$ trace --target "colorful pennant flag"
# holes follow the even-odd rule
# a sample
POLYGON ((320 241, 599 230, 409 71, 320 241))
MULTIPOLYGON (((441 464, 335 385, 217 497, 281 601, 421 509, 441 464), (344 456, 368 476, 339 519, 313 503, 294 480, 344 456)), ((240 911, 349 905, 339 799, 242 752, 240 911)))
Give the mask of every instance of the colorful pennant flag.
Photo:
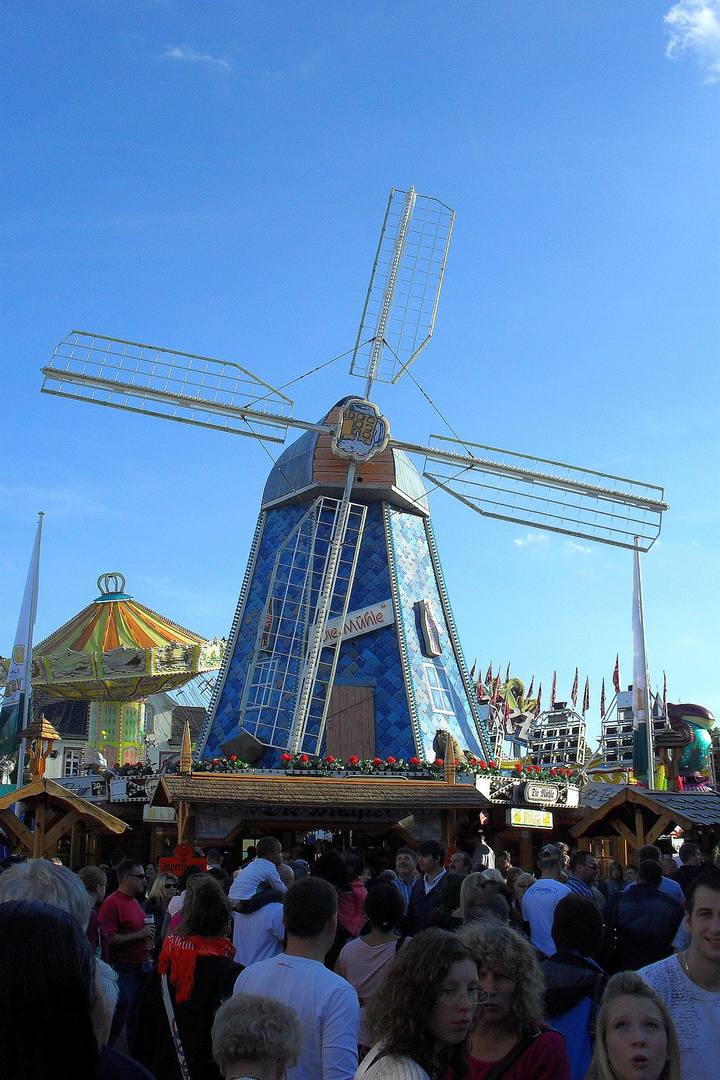
POLYGON ((663 711, 666 717, 667 715, 667 680, 666 673, 667 672, 663 671, 663 711))
POLYGON ((603 677, 602 684, 600 702, 600 713, 601 719, 604 719, 606 711, 606 695, 604 678, 603 677))
POLYGON ((576 708, 577 704, 579 689, 579 674, 578 669, 576 666, 575 674, 572 686, 571 695, 571 699, 573 704, 573 708, 576 708))
POLYGON ((492 663, 490 663, 485 678, 485 685, 489 689, 491 685, 493 678, 492 663))
POLYGON ((551 690, 550 703, 550 707, 554 708, 556 701, 556 670, 553 673, 553 678, 551 690))
POLYGON ((473 664, 471 668, 470 675, 470 680, 474 679, 477 661, 478 660, 474 659, 473 664))
POLYGON ((534 674, 531 679, 531 683, 526 695, 528 700, 532 698, 534 686, 534 674))
POLYGON ((620 693, 621 678, 620 680, 619 658, 619 654, 616 654, 616 662, 612 678, 614 688, 616 693, 620 693))
POLYGON ((534 712, 534 716, 537 717, 540 715, 541 710, 542 688, 542 683, 540 683, 539 686, 536 704, 534 712))

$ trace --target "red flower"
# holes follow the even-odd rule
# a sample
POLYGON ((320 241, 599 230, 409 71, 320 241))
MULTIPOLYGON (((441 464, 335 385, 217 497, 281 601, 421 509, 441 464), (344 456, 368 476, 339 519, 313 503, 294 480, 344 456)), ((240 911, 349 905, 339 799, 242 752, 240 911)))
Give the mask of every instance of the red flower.
POLYGON ((487 765, 485 761, 482 761, 478 764, 480 764, 480 768, 485 771, 486 771, 488 766, 487 765))
POLYGON ((328 763, 331 764, 335 763, 335 758, 332 756, 327 756, 325 760, 327 764, 328 763))
POLYGON ((215 758, 217 759, 213 759, 213 764, 217 765, 218 763, 219 765, 219 759, 215 758))
POLYGON ((555 776, 557 772, 556 768, 552 768, 550 771, 550 775, 553 776, 555 776))
POLYGON ((490 762, 490 767, 493 768, 497 768, 497 762, 493 760, 493 761, 490 762))
POLYGON ((394 757, 389 757, 385 760, 387 760, 387 764, 393 765, 396 764, 396 758, 394 757))
POLYGON ((523 771, 522 770, 522 766, 519 762, 515 765, 515 769, 519 772, 523 771))
POLYGON ((459 761, 455 759, 454 764, 457 767, 459 765, 459 761))
POLYGON ((442 759, 437 758, 434 762, 435 766, 441 767, 445 764, 444 763, 442 759))
POLYGON ((413 766, 416 766, 420 765, 420 760, 416 757, 411 757, 409 760, 409 764, 413 766))
POLYGON ((284 752, 281 756, 281 762, 285 763, 293 761, 292 760, 292 756, 284 752))
POLYGON ((349 764, 354 765, 358 764, 359 760, 358 756, 354 755, 352 755, 349 759, 349 764))
POLYGON ((378 757, 377 757, 373 760, 372 764, 375 766, 379 766, 383 764, 382 759, 378 757))
POLYGON ((231 756, 231 761, 235 762, 237 761, 237 757, 234 755, 231 756))
POLYGON ((309 756, 305 754, 301 754, 300 759, 301 763, 306 764, 309 762, 309 756))

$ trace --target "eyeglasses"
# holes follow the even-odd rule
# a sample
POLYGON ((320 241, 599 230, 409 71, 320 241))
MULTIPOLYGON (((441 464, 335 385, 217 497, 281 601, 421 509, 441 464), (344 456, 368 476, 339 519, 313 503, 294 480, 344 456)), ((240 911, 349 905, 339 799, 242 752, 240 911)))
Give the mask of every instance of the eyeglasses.
POLYGON ((473 986, 464 988, 441 988, 438 992, 438 1000, 446 1004, 458 1004, 466 995, 471 1004, 477 1004, 480 999, 482 992, 479 986, 473 986))
POLYGON ((177 884, 166 884, 162 887, 165 889, 170 889, 175 890, 178 888, 177 884))

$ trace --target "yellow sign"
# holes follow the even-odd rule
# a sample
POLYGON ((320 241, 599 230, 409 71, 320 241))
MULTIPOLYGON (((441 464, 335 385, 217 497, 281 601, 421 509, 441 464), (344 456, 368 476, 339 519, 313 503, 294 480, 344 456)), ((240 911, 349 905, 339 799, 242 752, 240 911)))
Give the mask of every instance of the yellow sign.
POLYGON ((507 823, 514 827, 534 828, 549 829, 553 829, 553 817, 552 812, 533 809, 523 808, 510 808, 507 812, 507 823))

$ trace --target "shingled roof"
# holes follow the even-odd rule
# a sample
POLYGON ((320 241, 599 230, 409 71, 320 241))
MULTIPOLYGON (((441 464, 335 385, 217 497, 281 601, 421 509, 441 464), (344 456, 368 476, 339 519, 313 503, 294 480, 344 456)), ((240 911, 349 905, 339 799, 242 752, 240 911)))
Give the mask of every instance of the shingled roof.
POLYGON ((583 836, 588 838, 607 836, 616 833, 629 840, 634 833, 633 846, 641 846, 634 842, 641 831, 646 838, 641 842, 654 843, 658 836, 677 826, 686 831, 709 829, 717 832, 720 827, 720 795, 716 792, 692 792, 652 791, 636 786, 596 785, 588 792, 589 784, 583 790, 583 802, 590 807, 594 807, 586 818, 571 829, 571 834, 577 838, 583 836), (607 789, 607 797, 603 797, 603 788, 607 789))
POLYGON ((249 806, 280 805, 297 808, 321 806, 364 809, 374 807, 399 813, 409 813, 422 809, 478 809, 489 806, 489 802, 473 785, 394 778, 367 778, 302 777, 260 774, 196 774, 192 776, 162 776, 152 801, 154 805, 171 805, 180 801, 196 804, 245 804, 249 806))

